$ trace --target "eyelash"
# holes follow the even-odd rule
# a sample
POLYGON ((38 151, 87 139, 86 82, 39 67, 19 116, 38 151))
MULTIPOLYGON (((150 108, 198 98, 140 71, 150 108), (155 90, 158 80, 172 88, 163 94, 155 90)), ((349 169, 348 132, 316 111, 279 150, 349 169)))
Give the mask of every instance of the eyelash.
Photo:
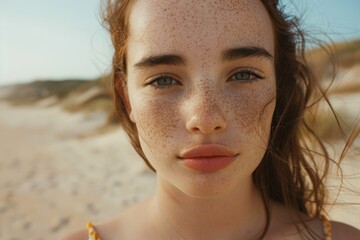
POLYGON ((145 84, 146 86, 149 85, 150 85, 156 89, 162 89, 171 87, 175 85, 181 85, 181 83, 173 78, 171 75, 167 74, 161 74, 157 76, 152 79, 152 80, 145 84), (176 84, 164 85, 157 85, 153 84, 155 83, 161 79, 166 79, 164 78, 168 78, 172 80, 172 82, 176 82, 176 84))
POLYGON ((238 69, 233 73, 229 76, 230 81, 240 81, 248 83, 259 79, 264 79, 264 77, 259 73, 257 72, 259 71, 254 68, 248 67, 246 67, 238 69), (231 79, 237 74, 248 74, 250 75, 250 79, 244 80, 239 80, 231 79))
MULTIPOLYGON (((229 81, 240 81, 248 83, 258 79, 264 79, 264 77, 259 74, 256 69, 252 68, 239 68, 241 69, 237 69, 234 73, 230 75, 229 81), (248 74, 250 75, 250 79, 246 80, 241 80, 231 79, 237 74, 248 74)), ((176 80, 168 74, 160 74, 152 79, 152 80, 144 85, 150 85, 156 89, 162 89, 171 87, 175 85, 181 85, 181 83, 180 82, 176 80), (161 79, 166 79, 164 78, 169 78, 172 82, 176 82, 176 84, 162 85, 157 85, 153 84, 155 83, 161 79)))

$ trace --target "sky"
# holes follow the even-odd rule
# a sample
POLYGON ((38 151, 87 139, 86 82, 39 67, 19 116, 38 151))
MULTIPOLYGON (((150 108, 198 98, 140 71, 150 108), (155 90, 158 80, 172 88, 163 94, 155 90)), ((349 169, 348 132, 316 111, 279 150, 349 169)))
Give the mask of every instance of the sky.
MULTIPOLYGON (((4 85, 38 80, 51 79, 57 80, 68 79, 92 79, 108 72, 111 68, 112 48, 109 36, 101 25, 101 19, 99 14, 100 0, 0 0, 0 85, 4 85)), ((326 39, 320 33, 327 33, 334 41, 342 41, 356 38, 360 38, 360 0, 283 0, 286 11, 297 15, 302 14, 304 27, 318 38, 326 39)))

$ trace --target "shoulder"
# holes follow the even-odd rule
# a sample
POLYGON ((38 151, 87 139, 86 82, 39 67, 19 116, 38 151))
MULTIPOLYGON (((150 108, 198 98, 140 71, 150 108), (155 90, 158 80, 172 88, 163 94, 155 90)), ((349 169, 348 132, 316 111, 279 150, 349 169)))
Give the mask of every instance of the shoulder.
MULTIPOLYGON (((94 225, 91 225, 92 230, 94 234, 101 239, 118 239, 113 237, 120 237, 120 239, 123 239, 122 233, 123 228, 121 228, 122 224, 121 225, 119 221, 117 218, 107 222, 94 225)), ((60 239, 61 240, 88 240, 89 238, 89 231, 88 229, 84 227, 84 229, 74 232, 60 239)))
MULTIPOLYGON (((315 234, 320 236, 324 236, 324 223, 321 218, 312 218, 305 214, 297 211, 295 215, 291 213, 287 207, 281 204, 275 203, 271 206, 273 207, 272 222, 272 228, 270 228, 270 236, 275 236, 270 239, 303 239, 304 236, 306 240, 307 239, 313 239, 312 234, 315 234)), ((340 240, 344 239, 351 240, 360 240, 360 231, 354 227, 340 222, 334 221, 330 221, 332 240, 340 240)))
POLYGON ((86 229, 82 229, 84 230, 77 231, 67 235, 62 238, 59 239, 61 240, 88 240, 88 231, 86 229))
MULTIPOLYGON (((150 224, 146 219, 148 212, 151 208, 149 204, 150 200, 137 204, 135 204, 132 208, 127 209, 118 216, 110 221, 99 223, 94 224, 93 226, 100 239, 106 239, 110 240, 114 239, 157 239, 149 237, 153 231, 153 229, 148 227, 150 224)), ((84 229, 81 230, 68 235, 60 240, 88 240, 88 231, 84 222, 84 229)))
POLYGON ((295 240, 304 239, 313 239, 309 234, 308 230, 317 235, 322 236, 323 234, 323 229, 321 220, 316 218, 312 218, 305 214, 304 213, 292 210, 292 211, 284 205, 279 203, 273 202, 272 207, 273 212, 272 213, 271 222, 268 234, 268 239, 297 239, 295 240))
POLYGON ((356 228, 346 224, 338 222, 332 221, 331 222, 331 226, 333 239, 335 240, 339 239, 356 240, 360 239, 360 230, 356 228))
MULTIPOLYGON (((95 225, 91 225, 93 233, 94 233, 101 239, 114 239, 111 237, 116 236, 122 236, 118 234, 122 232, 118 230, 122 229, 118 227, 122 226, 120 225, 119 225, 115 219, 108 222, 95 225)), ((88 240, 89 238, 89 231, 88 229, 84 227, 84 229, 74 232, 60 239, 61 240, 88 240)))

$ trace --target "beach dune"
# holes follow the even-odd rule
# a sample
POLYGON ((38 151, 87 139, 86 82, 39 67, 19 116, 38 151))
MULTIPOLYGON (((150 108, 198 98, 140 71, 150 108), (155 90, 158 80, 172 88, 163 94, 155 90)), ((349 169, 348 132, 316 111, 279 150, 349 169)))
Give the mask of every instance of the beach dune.
POLYGON ((25 107, 13 107, 5 103, 0 103, 0 236, 1 240, 30 239, 57 239, 66 233, 86 226, 86 222, 90 220, 97 222, 113 217, 126 207, 149 196, 154 191, 155 183, 154 173, 150 172, 132 148, 120 127, 111 129, 106 133, 95 135, 94 131, 106 122, 106 116, 99 112, 88 115, 82 114, 70 114, 65 112, 58 107, 43 107, 39 106, 25 107))

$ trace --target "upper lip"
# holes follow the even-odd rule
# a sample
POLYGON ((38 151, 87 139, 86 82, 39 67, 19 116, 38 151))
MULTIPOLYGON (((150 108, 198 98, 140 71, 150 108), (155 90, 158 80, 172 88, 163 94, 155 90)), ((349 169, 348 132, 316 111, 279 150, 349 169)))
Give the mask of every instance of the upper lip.
POLYGON ((179 156, 181 159, 198 158, 221 157, 231 157, 237 155, 237 153, 230 149, 222 145, 216 144, 201 144, 203 145, 198 145, 182 152, 179 156))

